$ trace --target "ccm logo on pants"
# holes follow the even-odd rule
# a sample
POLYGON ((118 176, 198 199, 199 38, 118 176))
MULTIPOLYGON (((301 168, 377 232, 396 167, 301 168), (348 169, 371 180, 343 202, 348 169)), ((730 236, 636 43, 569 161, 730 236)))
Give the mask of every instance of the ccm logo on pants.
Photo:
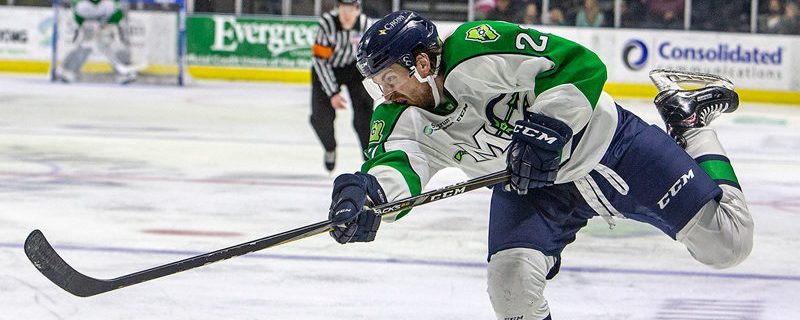
POLYGON ((676 181, 672 186, 667 193, 666 192, 658 202, 660 209, 664 209, 669 203, 671 198, 675 197, 679 193, 683 186, 687 184, 690 179, 694 178, 694 174, 691 168, 690 170, 676 181))

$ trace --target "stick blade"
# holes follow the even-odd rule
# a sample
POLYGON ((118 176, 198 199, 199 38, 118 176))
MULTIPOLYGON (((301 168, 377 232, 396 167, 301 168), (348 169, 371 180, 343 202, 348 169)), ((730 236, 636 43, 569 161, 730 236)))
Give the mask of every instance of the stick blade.
POLYGON ((49 243, 42 232, 39 230, 35 230, 30 233, 25 242, 24 248, 26 255, 35 267, 48 279, 66 291, 74 295, 81 297, 88 297, 115 289, 112 281, 92 278, 80 273, 67 264, 58 254, 49 243))

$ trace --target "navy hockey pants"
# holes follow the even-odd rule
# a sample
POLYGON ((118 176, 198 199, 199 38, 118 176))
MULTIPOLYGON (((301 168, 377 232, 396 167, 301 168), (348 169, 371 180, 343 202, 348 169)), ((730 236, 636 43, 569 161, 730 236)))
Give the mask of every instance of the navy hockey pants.
MULTIPOLYGON (((648 124, 632 113, 618 106, 619 122, 612 141, 600 164, 616 173, 613 179, 623 179, 629 188, 624 195, 609 182, 609 178, 594 170, 589 175, 599 190, 593 190, 610 203, 614 211, 630 219, 650 224, 674 239, 676 235, 706 202, 721 196, 721 190, 718 186, 677 143, 658 127, 648 124)), ((498 188, 494 188, 491 204, 489 230, 489 256, 501 250, 512 248, 532 248, 556 258, 557 264, 549 274, 548 279, 557 274, 560 263, 560 254, 567 245, 575 240, 576 233, 593 217, 599 214, 585 199, 574 181, 543 188, 531 190, 524 196, 498 188)))

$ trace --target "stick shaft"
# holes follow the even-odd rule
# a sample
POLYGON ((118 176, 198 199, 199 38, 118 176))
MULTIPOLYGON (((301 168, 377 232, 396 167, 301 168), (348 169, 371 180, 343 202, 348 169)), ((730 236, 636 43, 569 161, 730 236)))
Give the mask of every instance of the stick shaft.
MULTIPOLYGON (((200 255, 108 280, 92 278, 82 274, 67 264, 51 246, 40 230, 34 230, 25 241, 25 252, 31 262, 44 276, 63 289, 77 296, 87 297, 155 279, 257 251, 327 232, 331 229, 333 223, 330 219, 298 228, 200 255)), ((373 211, 384 216, 481 188, 491 186, 507 180, 509 176, 505 171, 502 171, 424 193, 417 196, 403 199, 375 207, 373 211)))

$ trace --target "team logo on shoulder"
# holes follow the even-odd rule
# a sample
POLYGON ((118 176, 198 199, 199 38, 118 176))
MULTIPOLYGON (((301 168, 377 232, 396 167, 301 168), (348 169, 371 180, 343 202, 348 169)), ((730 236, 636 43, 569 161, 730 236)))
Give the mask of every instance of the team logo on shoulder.
POLYGON ((466 32, 466 40, 481 42, 493 42, 497 40, 500 36, 498 32, 493 29, 489 24, 483 24, 478 26, 471 28, 466 32))
POLYGON ((381 120, 373 121, 368 143, 368 144, 364 153, 367 159, 371 159, 375 157, 376 154, 379 150, 380 143, 383 136, 383 131, 385 127, 385 122, 381 120))
POLYGON ((371 129, 370 137, 368 142, 371 144, 372 143, 376 143, 380 141, 383 135, 383 131, 385 126, 385 122, 381 120, 377 120, 373 122, 373 125, 371 129))

